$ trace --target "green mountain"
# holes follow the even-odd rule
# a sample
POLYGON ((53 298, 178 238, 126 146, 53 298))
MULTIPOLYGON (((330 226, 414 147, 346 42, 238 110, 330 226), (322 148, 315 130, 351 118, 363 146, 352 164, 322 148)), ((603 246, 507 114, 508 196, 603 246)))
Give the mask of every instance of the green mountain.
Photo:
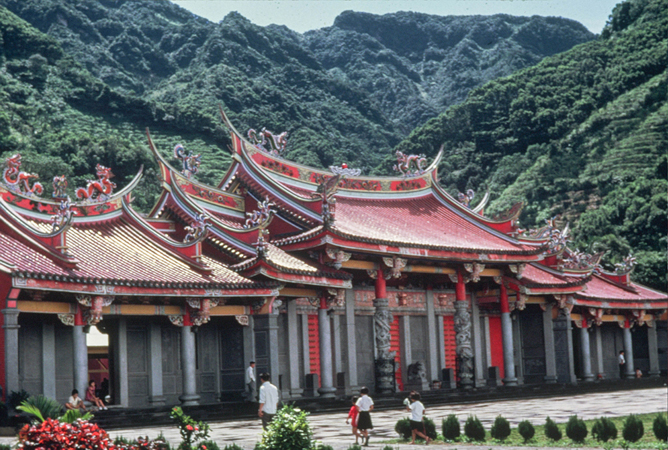
MULTIPOLYGON (((454 107, 415 130, 397 148, 405 152, 433 154, 442 143, 446 150, 441 169, 441 183, 453 191, 489 189, 495 198, 489 212, 501 211, 519 200, 527 204, 521 219, 525 225, 541 224, 545 219, 559 214, 574 225, 573 246, 586 250, 608 249, 611 253, 607 261, 616 262, 633 250, 640 264, 636 274, 638 281, 666 290, 667 209, 668 97, 668 0, 629 0, 615 8, 600 38, 544 60, 536 65, 505 78, 500 78, 470 92, 466 101, 454 107)), ((380 170, 388 171, 392 161, 387 158, 380 170)))

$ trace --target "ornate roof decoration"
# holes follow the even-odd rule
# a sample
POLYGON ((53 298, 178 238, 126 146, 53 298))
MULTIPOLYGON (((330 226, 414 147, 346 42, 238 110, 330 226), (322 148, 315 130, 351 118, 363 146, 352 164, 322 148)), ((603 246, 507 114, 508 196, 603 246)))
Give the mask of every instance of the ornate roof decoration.
POLYGON ((184 243, 188 243, 199 240, 206 236, 208 227, 211 225, 206 222, 208 218, 203 214, 199 214, 195 216, 195 221, 189 226, 184 227, 184 229, 187 233, 184 238, 184 243))
POLYGON ((66 189, 68 185, 68 182, 65 175, 55 176, 52 183, 53 189, 52 198, 59 200, 66 199, 69 201, 69 199, 66 193, 66 189))
POLYGON ((334 260, 328 264, 336 269, 341 269, 342 263, 347 261, 351 259, 352 254, 344 251, 342 249, 330 248, 328 247, 326 250, 328 257, 334 260))
POLYGON ((258 258, 265 259, 267 255, 267 245, 268 241, 264 237, 269 235, 269 231, 264 228, 260 228, 258 234, 258 241, 252 244, 256 248, 257 252, 258 258))
POLYGON ((539 229, 519 230, 521 236, 527 238, 539 240, 542 239, 547 239, 548 246, 547 251, 548 254, 555 254, 565 249, 570 237, 570 233, 569 224, 567 223, 563 231, 558 229, 555 224, 558 216, 556 216, 546 220, 547 225, 539 229))
POLYGON ((339 186, 339 181, 343 179, 345 175, 337 174, 336 176, 328 178, 320 183, 317 188, 316 192, 311 194, 311 198, 317 199, 321 199, 322 203, 322 218, 324 225, 328 228, 333 225, 335 218, 335 208, 336 200, 334 196, 339 186))
POLYGON ((460 203, 461 203, 465 206, 470 209, 470 204, 474 197, 475 197, 475 193, 472 189, 468 189, 465 193, 459 192, 458 195, 458 199, 460 203))
POLYGON ((400 172, 403 177, 412 177, 421 175, 425 172, 426 158, 424 154, 416 155, 406 155, 400 151, 396 151, 397 164, 393 168, 395 171, 400 172))
POLYGON ((566 256, 558 267, 561 269, 590 270, 599 266, 600 260, 604 253, 603 251, 595 254, 589 254, 576 249, 575 251, 569 250, 566 256))
POLYGON ((329 166, 330 169, 334 174, 339 175, 350 176, 355 177, 361 175, 361 169, 354 169, 348 168, 347 164, 345 162, 340 166, 329 166))
POLYGON ((3 176, 2 180, 4 183, 11 191, 24 194, 29 196, 36 195, 40 195, 43 191, 43 187, 39 182, 35 182, 31 188, 28 181, 32 178, 38 178, 38 174, 29 173, 21 171, 20 167, 22 163, 22 158, 20 154, 16 153, 5 160, 6 167, 3 172, 3 176))
POLYGON ((524 202, 520 202, 513 204, 510 208, 498 213, 490 218, 493 220, 496 221, 501 221, 516 220, 522 210, 524 206, 524 202))
POLYGON ((287 141, 288 133, 285 131, 277 135, 275 135, 270 131, 263 127, 259 133, 254 129, 249 129, 248 133, 247 133, 249 141, 259 149, 263 150, 263 151, 275 156, 281 156, 287 145, 287 141))
POLYGON ((620 263, 615 264, 615 274, 620 275, 624 275, 630 273, 633 269, 637 263, 637 259, 630 254, 620 263))
POLYGON ((90 201, 101 202, 107 201, 113 193, 113 189, 116 188, 116 184, 110 181, 110 178, 114 176, 110 169, 97 163, 96 168, 96 174, 99 180, 88 180, 86 188, 77 188, 75 192, 77 198, 90 201))
POLYGON ((71 221, 73 214, 72 207, 73 205, 70 198, 68 196, 65 200, 61 200, 59 208, 56 215, 51 216, 52 232, 55 233, 62 230, 71 223, 71 221))
POLYGON ((382 258, 384 264, 389 270, 385 272, 385 279, 396 278, 401 278, 402 274, 401 271, 407 264, 407 260, 403 258, 399 258, 395 256, 391 257, 392 258, 386 257, 382 258))
POLYGON ((201 154, 194 154, 191 150, 187 155, 184 148, 181 144, 177 144, 174 148, 174 157, 180 160, 182 164, 182 169, 181 174, 190 179, 198 173, 201 162, 201 154))
POLYGON ((276 206, 275 202, 270 202, 269 197, 265 195, 265 200, 257 203, 258 209, 250 213, 246 213, 247 218, 244 227, 246 229, 266 225, 269 220, 271 213, 276 212, 272 207, 276 206))

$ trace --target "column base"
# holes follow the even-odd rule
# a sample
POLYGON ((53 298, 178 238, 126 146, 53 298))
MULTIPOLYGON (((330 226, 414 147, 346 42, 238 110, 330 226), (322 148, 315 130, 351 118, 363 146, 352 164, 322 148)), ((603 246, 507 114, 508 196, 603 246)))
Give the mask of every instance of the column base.
POLYGON ((488 383, 487 380, 483 378, 478 378, 480 379, 475 379, 474 385, 476 388, 485 387, 489 384, 488 383))
POLYGON ((648 372, 648 376, 651 378, 655 378, 660 376, 660 371, 656 370, 658 371, 650 371, 648 372))
POLYGON ((634 379, 635 377, 635 373, 625 373, 624 375, 624 379, 634 379))
POLYGON ((592 374, 588 374, 583 376, 583 381, 585 382, 589 382, 594 381, 594 375, 592 374))
POLYGON ((303 389, 299 388, 297 389, 291 389, 290 392, 290 396, 293 397, 301 397, 304 391, 303 389))
POLYGON ((320 394, 320 398, 335 398, 336 388, 332 387, 322 387, 318 389, 318 393, 320 394))
POLYGON ((559 379, 555 376, 545 376, 544 379, 545 383, 548 384, 556 384, 558 380, 559 379))
POLYGON ((187 395, 183 395, 179 396, 179 400, 181 401, 183 407, 184 406, 195 406, 199 405, 200 395, 188 394, 187 395))
POLYGON ((518 379, 516 378, 504 378, 503 381, 505 386, 517 386, 518 384, 518 379))
POLYGON ((163 396, 149 396, 149 404, 152 406, 164 406, 166 403, 166 398, 163 396))

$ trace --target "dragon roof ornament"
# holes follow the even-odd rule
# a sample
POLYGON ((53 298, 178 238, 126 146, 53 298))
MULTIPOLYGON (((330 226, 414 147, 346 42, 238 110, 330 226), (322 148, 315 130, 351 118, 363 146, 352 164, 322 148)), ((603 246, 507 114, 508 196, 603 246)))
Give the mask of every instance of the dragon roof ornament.
POLYGON ((285 131, 277 135, 274 134, 270 131, 263 127, 259 133, 254 129, 249 129, 247 134, 249 141, 259 149, 274 156, 281 156, 285 150, 287 145, 288 132, 285 131))
POLYGON ((560 269, 589 270, 595 269, 599 267, 600 260, 604 253, 602 252, 591 254, 579 251, 579 249, 574 250, 576 251, 568 250, 566 256, 559 265, 560 269))
POLYGON ((418 155, 406 155, 400 151, 396 151, 397 164, 395 164, 393 168, 395 171, 400 172, 402 177, 413 177, 422 175, 425 171, 425 166, 427 162, 425 155, 422 154, 418 155))
POLYGON ((275 211, 272 207, 276 206, 275 203, 270 201, 268 196, 265 196, 265 200, 261 202, 259 200, 257 204, 258 209, 250 213, 246 213, 247 218, 245 223, 244 228, 247 229, 259 226, 263 227, 269 220, 271 213, 274 213, 275 211))
POLYGON ((336 200, 334 196, 339 187, 339 183, 346 175, 338 174, 333 177, 323 180, 318 186, 316 192, 311 194, 311 198, 316 199, 320 199, 322 202, 322 211, 321 213, 324 225, 328 228, 333 225, 335 218, 335 210, 336 200))
POLYGON ((622 262, 615 264, 615 274, 620 275, 625 275, 631 272, 637 263, 637 259, 630 254, 624 258, 622 262))
POLYGON ((201 162, 201 154, 193 154, 193 152, 186 153, 185 149, 182 144, 177 144, 174 148, 174 157, 180 160, 182 165, 182 169, 181 174, 190 179, 194 177, 198 173, 201 162))
POLYGON ((361 175, 361 169, 354 169, 348 168, 347 164, 344 163, 340 166, 329 166, 331 172, 337 175, 340 175, 356 177, 361 175))
POLYGON ((3 172, 2 182, 12 191, 29 196, 39 196, 43 191, 43 187, 40 182, 35 182, 31 187, 28 181, 32 178, 38 178, 38 175, 33 173, 28 173, 20 170, 22 162, 21 154, 17 153, 5 159, 6 167, 3 172))
POLYGON ((200 240, 207 234, 207 229, 209 228, 210 224, 206 222, 208 218, 203 214, 197 214, 193 223, 189 226, 184 227, 184 229, 187 233, 184 238, 184 243, 188 243, 200 240))
POLYGON ((57 176, 53 177, 52 185, 53 187, 52 198, 57 199, 67 199, 69 202, 69 198, 66 193, 66 189, 68 185, 67 179, 65 175, 57 176))
POLYGON ((569 243, 570 233, 569 224, 567 223, 563 230, 558 229, 555 223, 559 216, 555 216, 549 219, 546 219, 546 226, 539 228, 541 229, 519 230, 521 236, 527 238, 539 240, 546 239, 547 241, 547 254, 554 254, 560 252, 566 248, 567 241, 569 243))
POLYGON ((56 214, 51 216, 52 232, 53 234, 61 230, 70 224, 73 213, 72 208, 73 204, 68 196, 67 198, 61 201, 56 214))
POLYGON ((472 189, 468 189, 465 193, 459 192, 458 194, 458 198, 459 202, 463 204, 466 207, 470 209, 471 208, 470 204, 474 197, 475 197, 475 193, 472 189))
POLYGON ((107 201, 111 196, 115 187, 116 189, 116 184, 110 181, 110 180, 114 175, 110 169, 98 163, 96 166, 96 174, 98 178, 97 180, 88 180, 86 188, 81 187, 76 189, 75 193, 77 198, 91 202, 102 202, 107 201))

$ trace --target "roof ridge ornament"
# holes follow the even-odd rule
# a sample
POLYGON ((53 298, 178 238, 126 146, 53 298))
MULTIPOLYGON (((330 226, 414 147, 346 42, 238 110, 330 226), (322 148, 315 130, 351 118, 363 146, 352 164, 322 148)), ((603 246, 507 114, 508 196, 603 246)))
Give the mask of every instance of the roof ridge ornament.
POLYGON ((52 183, 53 188, 52 197, 53 199, 60 200, 67 199, 65 200, 71 201, 69 197, 66 192, 66 190, 68 183, 66 176, 64 175, 54 177, 52 183))
POLYGON ((255 147, 274 156, 281 157, 287 146, 288 131, 285 131, 277 135, 263 127, 259 133, 254 129, 251 128, 247 133, 248 139, 255 147))
POLYGON ((253 228, 259 226, 265 226, 269 220, 272 213, 275 213, 275 209, 271 208, 277 205, 275 203, 270 201, 268 196, 265 196, 265 201, 258 201, 257 206, 258 209, 246 214, 247 218, 244 227, 246 229, 253 228))
POLYGON ((472 189, 468 189, 465 193, 459 192, 458 195, 458 201, 464 205, 465 207, 470 209, 471 207, 470 205, 475 196, 475 191, 472 189))
POLYGON ((547 240, 547 254, 551 255, 559 252, 565 249, 568 242, 570 242, 570 230, 568 222, 563 231, 558 229, 555 222, 561 216, 557 215, 549 219, 545 219, 546 225, 538 229, 533 229, 527 230, 517 229, 521 237, 539 240, 543 239, 547 240))
POLYGON ((110 168, 104 166, 98 163, 96 166, 96 174, 98 178, 97 180, 87 180, 87 184, 86 188, 81 187, 76 189, 76 197, 83 200, 91 202, 106 202, 111 196, 115 187, 117 185, 109 180, 114 176, 110 168))
POLYGON ((184 238, 183 242, 188 243, 201 240, 206 234, 210 224, 206 222, 209 218, 204 214, 197 214, 193 223, 189 226, 185 226, 184 229, 187 233, 184 238))
POLYGON ((575 251, 568 249, 566 257, 561 262, 558 267, 560 269, 590 270, 598 268, 601 258, 605 252, 602 252, 591 254, 576 249, 575 251))
POLYGON ((51 216, 52 232, 53 233, 60 231, 64 231, 66 227, 70 225, 73 213, 72 209, 73 203, 68 195, 67 198, 61 201, 56 214, 51 216))
POLYGON ((35 182, 31 188, 28 181, 32 178, 39 178, 38 174, 24 172, 19 169, 22 164, 22 159, 21 154, 17 153, 5 159, 5 163, 6 167, 3 172, 2 180, 9 190, 29 196, 38 196, 42 194, 43 190, 43 186, 39 182, 35 182))
POLYGON ((356 177, 361 175, 361 169, 356 169, 348 168, 348 164, 344 163, 339 166, 328 166, 331 172, 337 175, 342 175, 356 177))
POLYGON ((333 226, 335 219, 335 208, 336 202, 335 195, 339 187, 339 182, 346 178, 344 174, 337 174, 324 180, 318 185, 316 192, 310 194, 312 199, 320 199, 322 203, 321 215, 325 228, 330 228, 333 226))
POLYGON ((623 261, 615 264, 615 274, 620 275, 625 275, 631 272, 637 263, 636 259, 630 252, 629 255, 623 259, 623 261))
POLYGON ((425 173, 426 158, 424 154, 414 155, 406 155, 400 151, 396 151, 397 164, 393 166, 394 171, 400 172, 402 177, 412 177, 419 176, 425 173))
POLYGON ((182 170, 180 173, 186 177, 187 179, 191 179, 198 173, 201 162, 201 154, 193 154, 191 149, 187 155, 185 149, 182 144, 177 144, 174 148, 174 158, 179 159, 182 165, 182 170))

